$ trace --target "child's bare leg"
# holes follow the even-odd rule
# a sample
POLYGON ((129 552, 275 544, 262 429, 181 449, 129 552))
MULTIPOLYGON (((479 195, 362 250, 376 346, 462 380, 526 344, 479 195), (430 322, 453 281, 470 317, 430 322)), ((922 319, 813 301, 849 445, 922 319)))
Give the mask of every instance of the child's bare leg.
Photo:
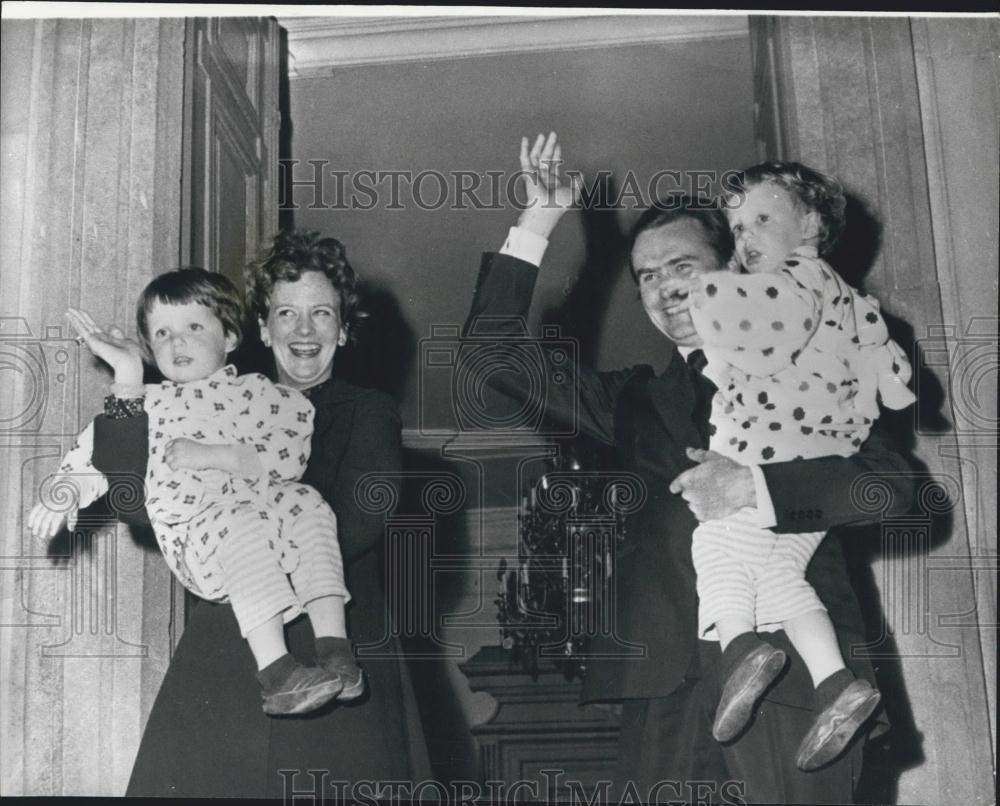
POLYGON ((831 675, 845 667, 845 665, 831 620, 824 610, 814 610, 783 622, 783 627, 791 643, 800 654, 808 669, 815 687, 831 675))
POLYGON ((258 671, 269 665, 287 653, 287 649, 284 636, 282 614, 276 614, 261 625, 247 632, 246 639, 257 664, 258 671))
POLYGON ((307 713, 324 705, 338 695, 343 688, 342 681, 324 670, 303 665, 286 650, 282 615, 297 604, 292 588, 270 545, 267 523, 252 506, 227 512, 227 526, 231 534, 219 547, 218 556, 232 608, 257 664, 257 678, 262 688, 262 706, 265 713, 275 715, 307 713))
POLYGON ((316 638, 315 643, 317 664, 343 681, 344 687, 337 699, 350 700, 361 696, 365 688, 364 675, 354 656, 353 644, 347 639, 345 615, 345 596, 327 595, 312 600, 305 605, 310 618, 316 638))
POLYGON ((858 679, 845 665, 831 620, 824 610, 813 610, 782 623, 786 633, 807 666, 815 688, 815 718, 812 726, 803 739, 797 752, 796 763, 802 769, 808 771, 824 765, 841 753, 853 741, 861 726, 879 704, 880 694, 865 679, 858 679))
POLYGON ((328 637, 347 638, 345 610, 345 597, 337 595, 328 595, 314 599, 305 605, 316 638, 328 637))
MULTIPOLYGON (((318 666, 342 681, 343 688, 337 699, 346 700, 355 699, 363 694, 365 689, 364 675, 354 656, 353 644, 348 640, 345 607, 349 597, 344 585, 342 559, 337 541, 336 520, 333 512, 315 491, 311 491, 314 505, 286 524, 290 534, 294 534, 302 557, 295 569, 290 573, 292 584, 310 619, 315 638, 315 655, 318 666)), ((297 497, 298 504, 304 503, 297 497)))
POLYGON ((715 623, 715 627, 719 636, 720 649, 724 652, 734 638, 741 634, 754 632, 754 626, 753 619, 739 615, 730 615, 719 618, 715 623))

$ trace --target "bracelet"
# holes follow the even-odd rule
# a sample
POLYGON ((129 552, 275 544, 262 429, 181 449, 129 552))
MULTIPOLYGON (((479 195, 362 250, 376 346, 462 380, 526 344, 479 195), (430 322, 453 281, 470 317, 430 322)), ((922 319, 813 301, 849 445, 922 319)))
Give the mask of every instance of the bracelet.
POLYGON ((104 414, 109 419, 126 419, 141 416, 144 412, 144 397, 139 397, 121 398, 112 394, 105 397, 104 402, 104 414))
POLYGON ((146 393, 146 389, 145 385, 141 383, 135 384, 125 384, 112 382, 109 389, 110 394, 120 398, 142 398, 146 393))

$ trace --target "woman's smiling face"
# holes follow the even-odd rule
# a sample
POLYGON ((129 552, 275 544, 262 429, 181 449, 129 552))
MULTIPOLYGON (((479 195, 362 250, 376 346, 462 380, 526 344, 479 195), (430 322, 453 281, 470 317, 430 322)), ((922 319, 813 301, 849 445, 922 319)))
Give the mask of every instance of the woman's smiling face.
POLYGON ((341 301, 339 293, 322 272, 306 271, 295 281, 278 280, 274 286, 269 299, 269 312, 266 322, 260 321, 262 341, 271 348, 275 358, 279 382, 295 389, 307 389, 328 379, 331 375, 334 356, 337 348, 346 342, 346 331, 341 321, 341 301))

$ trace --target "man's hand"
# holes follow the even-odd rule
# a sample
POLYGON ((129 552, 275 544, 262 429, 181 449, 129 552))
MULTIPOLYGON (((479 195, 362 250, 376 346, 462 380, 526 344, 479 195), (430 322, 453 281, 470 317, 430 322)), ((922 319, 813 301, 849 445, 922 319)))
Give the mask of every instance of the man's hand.
POLYGON ((527 137, 522 137, 520 153, 521 174, 525 182, 526 206, 519 219, 518 225, 543 237, 548 238, 555 225, 566 212, 577 204, 580 194, 580 182, 578 177, 571 177, 569 183, 562 180, 560 170, 562 160, 561 149, 554 131, 546 137, 540 133, 529 152, 527 137))
POLYGON ((743 508, 756 506, 756 493, 752 474, 749 468, 715 452, 694 448, 686 448, 687 456, 699 464, 678 475, 669 486, 670 492, 681 495, 697 519, 701 522, 723 518, 743 508))
POLYGON ((167 445, 164 454, 165 461, 172 470, 186 469, 191 470, 202 470, 217 467, 215 453, 213 446, 205 445, 193 440, 185 438, 172 439, 167 445))
POLYGON ((84 341, 91 352, 110 366, 114 373, 115 383, 125 386, 142 386, 143 370, 140 346, 134 339, 127 338, 118 326, 111 325, 106 331, 97 326, 90 314, 85 311, 69 308, 67 312, 67 317, 72 327, 84 341))

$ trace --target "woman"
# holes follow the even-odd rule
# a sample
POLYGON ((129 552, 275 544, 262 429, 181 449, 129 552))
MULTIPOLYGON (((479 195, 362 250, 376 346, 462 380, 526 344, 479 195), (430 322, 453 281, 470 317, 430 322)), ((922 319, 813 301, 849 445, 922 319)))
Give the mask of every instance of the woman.
MULTIPOLYGON (((347 613, 349 635, 355 645, 379 645, 381 657, 360 658, 368 679, 368 693, 357 702, 323 710, 306 718, 276 719, 261 714, 259 684, 230 606, 198 602, 190 608, 189 618, 147 722, 127 792, 128 796, 281 797, 294 793, 343 794, 342 782, 419 781, 431 776, 413 696, 398 647, 391 635, 383 591, 383 562, 379 549, 384 533, 384 515, 364 513, 355 501, 356 482, 367 473, 398 474, 400 469, 400 420, 393 401, 383 393, 358 388, 331 376, 337 347, 344 346, 358 315, 356 277, 338 240, 295 231, 279 233, 267 255, 247 269, 248 311, 259 323, 262 342, 273 351, 276 381, 304 392, 316 408, 311 457, 302 480, 316 488, 336 513, 347 587, 353 599, 347 613)), ((95 465, 105 473, 145 475, 147 418, 139 407, 111 398, 95 429, 95 465), (122 449, 136 447, 136 455, 126 456, 122 449)), ((131 346, 116 328, 105 334, 95 330, 85 336, 92 350, 110 363, 136 360, 131 346)), ((312 662, 313 637, 307 620, 301 619, 287 626, 288 650, 304 662, 312 662)))

